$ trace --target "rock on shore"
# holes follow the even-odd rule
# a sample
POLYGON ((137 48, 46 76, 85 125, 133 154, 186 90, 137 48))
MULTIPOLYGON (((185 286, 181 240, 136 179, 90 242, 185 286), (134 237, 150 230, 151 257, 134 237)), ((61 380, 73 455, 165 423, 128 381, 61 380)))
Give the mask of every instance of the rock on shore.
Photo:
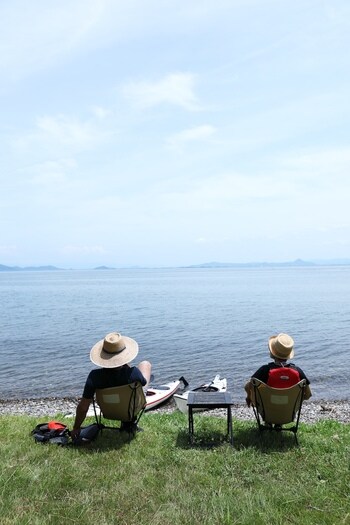
MULTIPOLYGON (((75 409, 78 402, 78 398, 44 398, 42 399, 2 400, 0 400, 0 415, 11 414, 15 415, 22 414, 38 417, 53 417, 57 414, 63 414, 64 416, 72 418, 75 414, 75 409)), ((315 402, 305 401, 303 407, 301 417, 301 422, 311 423, 324 420, 335 420, 344 423, 350 423, 350 401, 321 401, 315 402)), ((232 413, 234 418, 242 420, 254 420, 253 410, 244 405, 234 404, 232 413)), ((148 413, 170 413, 176 410, 174 401, 170 400, 167 404, 153 410, 148 413)), ((219 410, 210 412, 214 415, 220 415, 224 413, 219 410)), ((90 409, 89 414, 94 415, 90 409)))

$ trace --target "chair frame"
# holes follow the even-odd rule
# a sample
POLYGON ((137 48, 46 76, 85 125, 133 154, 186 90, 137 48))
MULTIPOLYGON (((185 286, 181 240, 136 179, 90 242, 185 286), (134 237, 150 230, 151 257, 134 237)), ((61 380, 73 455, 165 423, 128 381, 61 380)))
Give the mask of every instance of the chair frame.
POLYGON ((297 435, 302 406, 305 394, 306 380, 304 379, 293 386, 288 388, 274 388, 267 385, 263 382, 255 378, 251 378, 251 383, 253 391, 253 399, 252 406, 259 430, 261 433, 265 430, 281 432, 282 431, 288 431, 293 433, 295 438, 296 444, 299 445, 297 435), (292 394, 295 395, 294 404, 288 406, 290 416, 285 418, 286 420, 282 422, 278 418, 274 418, 272 414, 268 413, 264 401, 264 394, 271 394, 274 398, 287 397, 292 394), (283 426, 294 422, 294 426, 283 426))
MULTIPOLYGON (((102 420, 105 419, 111 421, 119 421, 123 423, 133 423, 136 427, 146 407, 146 400, 143 388, 140 382, 134 382, 129 384, 120 386, 96 390, 93 400, 93 405, 96 422, 100 428, 101 434, 103 429, 107 429, 120 430, 120 428, 115 426, 110 426, 103 424, 102 420), (111 402, 107 402, 103 398, 106 396, 125 396, 125 393, 129 394, 128 403, 127 408, 123 403, 123 415, 120 411, 118 414, 118 405, 111 402)), ((130 430, 128 435, 134 434, 134 430, 130 430)))

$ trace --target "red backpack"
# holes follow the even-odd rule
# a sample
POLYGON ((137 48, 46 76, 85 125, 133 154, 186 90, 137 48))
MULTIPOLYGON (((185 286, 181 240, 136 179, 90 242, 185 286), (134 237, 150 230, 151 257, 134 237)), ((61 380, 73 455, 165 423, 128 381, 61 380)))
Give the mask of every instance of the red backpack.
POLYGON ((274 368, 269 371, 269 375, 267 385, 276 388, 288 388, 293 386, 300 381, 300 377, 299 373, 296 369, 292 367, 287 366, 283 367, 274 368))

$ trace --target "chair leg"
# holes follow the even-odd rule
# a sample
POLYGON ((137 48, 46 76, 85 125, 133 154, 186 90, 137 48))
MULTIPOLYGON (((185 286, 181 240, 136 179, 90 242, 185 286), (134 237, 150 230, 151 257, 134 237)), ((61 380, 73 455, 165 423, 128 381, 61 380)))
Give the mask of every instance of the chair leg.
POLYGON ((190 445, 192 445, 194 440, 194 431, 193 412, 191 404, 188 409, 188 421, 189 437, 189 441, 190 445))
POLYGON ((232 424, 233 426, 232 419, 232 415, 231 406, 229 406, 227 410, 228 410, 228 416, 227 414, 228 424, 228 434, 230 443, 233 447, 233 431, 232 424))

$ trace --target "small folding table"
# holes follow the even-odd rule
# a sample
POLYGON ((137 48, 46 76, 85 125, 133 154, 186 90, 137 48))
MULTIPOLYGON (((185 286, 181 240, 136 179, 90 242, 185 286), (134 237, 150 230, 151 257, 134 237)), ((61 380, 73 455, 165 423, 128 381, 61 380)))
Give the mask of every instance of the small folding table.
POLYGON ((200 391, 198 392, 190 392, 188 396, 187 407, 188 405, 189 440, 192 445, 194 441, 194 424, 193 413, 195 409, 208 410, 219 409, 219 408, 227 410, 227 436, 232 446, 233 444, 232 413, 231 408, 233 404, 232 395, 230 392, 206 392, 200 391))

